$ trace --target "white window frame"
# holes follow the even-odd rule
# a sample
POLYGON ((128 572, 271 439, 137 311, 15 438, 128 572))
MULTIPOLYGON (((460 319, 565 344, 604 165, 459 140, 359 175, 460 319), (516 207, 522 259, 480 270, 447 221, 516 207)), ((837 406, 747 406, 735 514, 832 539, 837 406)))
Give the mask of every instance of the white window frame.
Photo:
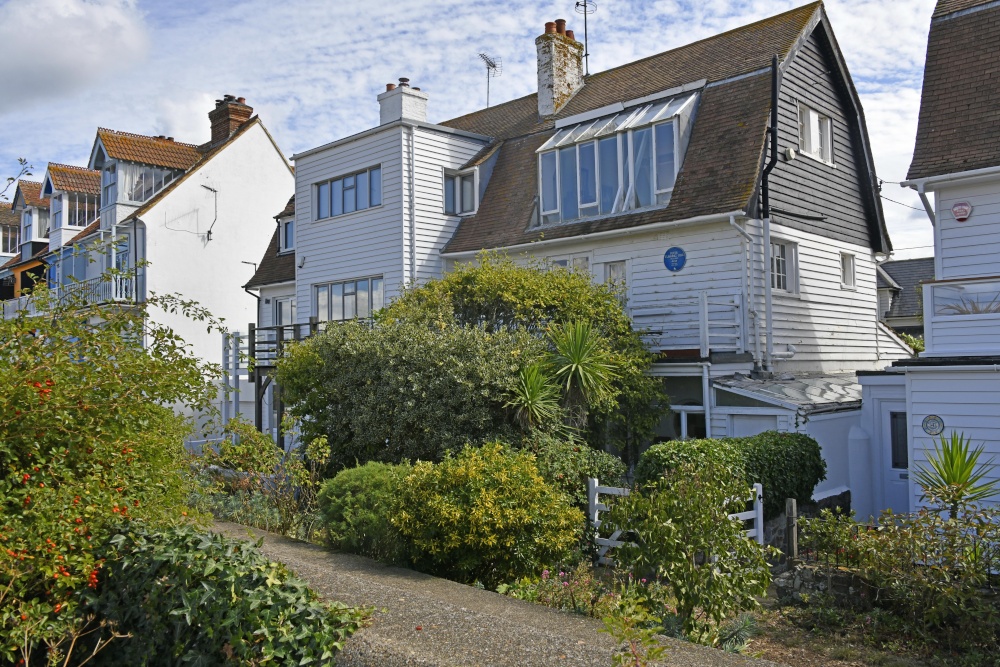
POLYGON ((21 225, 23 241, 25 243, 35 241, 35 227, 38 220, 31 209, 25 209, 22 213, 22 227, 21 225))
POLYGON ((295 247, 295 240, 294 236, 295 232, 294 226, 295 224, 295 219, 293 215, 292 217, 283 219, 279 222, 278 241, 279 254, 294 251, 295 247), (292 226, 292 245, 286 245, 287 227, 290 223, 292 226))
POLYGON ((847 290, 857 290, 856 256, 854 253, 842 252, 839 254, 840 260, 841 282, 841 288, 847 290))
POLYGON ((798 295, 799 288, 798 243, 780 238, 772 238, 769 254, 771 265, 770 269, 772 290, 789 295, 798 295), (785 246, 785 287, 777 286, 777 277, 774 246, 785 246))
POLYGON ((474 216, 478 212, 479 198, 479 170, 477 166, 473 168, 459 171, 444 169, 442 176, 442 213, 447 216, 460 217, 474 216), (462 179, 471 175, 473 179, 473 205, 471 211, 462 212, 462 179), (448 211, 447 192, 445 181, 452 180, 454 201, 452 203, 454 209, 453 213, 448 211))
POLYGON ((833 145, 833 121, 832 117, 800 101, 797 106, 798 112, 798 122, 799 150, 801 154, 830 166, 834 166, 833 145), (812 136, 813 125, 810 118, 814 113, 817 117, 817 126, 820 136, 812 136), (820 140, 825 127, 827 139, 824 145, 820 140), (807 139, 810 146, 809 150, 805 146, 807 139), (809 132, 809 137, 804 136, 803 132, 809 132), (808 121, 803 123, 804 117, 808 121), (815 147, 818 142, 820 147, 815 147))
POLYGON ((287 326, 295 323, 296 316, 295 311, 295 297, 290 296, 284 297, 277 297, 272 300, 273 304, 272 320, 273 326, 287 326), (282 304, 288 304, 289 315, 291 320, 290 322, 279 322, 279 316, 282 304))
POLYGON ((624 259, 618 260, 605 261, 603 264, 603 283, 607 284, 611 283, 610 271, 609 270, 612 265, 620 265, 622 269, 622 280, 625 285, 628 285, 628 261, 624 259))
POLYGON ((585 262, 587 272, 592 274, 593 264, 591 251, 585 253, 576 253, 552 256, 546 257, 546 260, 554 266, 558 266, 572 270, 577 269, 585 262))
POLYGON ((318 283, 314 283, 311 288, 311 295, 312 311, 319 322, 343 322, 361 319, 370 320, 376 312, 385 308, 385 280, 383 274, 378 274, 343 280, 338 280, 318 283), (369 297, 369 313, 367 317, 360 318, 356 315, 351 319, 343 318, 338 320, 326 319, 330 312, 322 316, 319 312, 318 299, 319 289, 327 287, 327 307, 330 308, 332 286, 341 284, 341 298, 343 298, 343 286, 356 283, 363 280, 368 281, 369 287, 368 291, 369 297), (374 280, 380 280, 382 284, 383 303, 381 307, 376 309, 373 298, 374 292, 371 286, 374 280))
MULTIPOLYGON (((336 176, 316 181, 311 185, 312 213, 311 218, 313 222, 323 221, 344 216, 380 208, 384 205, 385 195, 383 186, 384 182, 384 166, 381 162, 367 167, 345 172, 336 176), (333 213, 334 209, 332 200, 333 182, 350 177, 356 177, 363 173, 368 173, 368 189, 369 205, 364 208, 357 208, 349 212, 333 213), (329 203, 330 208, 328 217, 319 217, 319 188, 323 185, 328 185, 331 199, 329 203), (379 169, 380 187, 380 202, 376 205, 371 205, 371 172, 379 169)), ((357 181, 355 180, 355 189, 357 181)))

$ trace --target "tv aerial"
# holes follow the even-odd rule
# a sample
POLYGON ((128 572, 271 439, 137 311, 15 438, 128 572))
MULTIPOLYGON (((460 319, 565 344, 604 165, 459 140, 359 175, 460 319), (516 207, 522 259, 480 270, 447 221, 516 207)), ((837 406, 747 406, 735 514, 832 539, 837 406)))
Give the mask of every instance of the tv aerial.
POLYGON ((490 56, 485 53, 479 53, 478 55, 486 66, 487 72, 487 87, 486 106, 489 107, 489 91, 490 87, 489 82, 491 78, 500 76, 502 73, 502 58, 490 56))
POLYGON ((595 0, 577 0, 575 4, 575 12, 584 16, 584 42, 585 50, 584 55, 586 75, 589 75, 589 52, 587 22, 587 16, 597 11, 597 4, 595 0))

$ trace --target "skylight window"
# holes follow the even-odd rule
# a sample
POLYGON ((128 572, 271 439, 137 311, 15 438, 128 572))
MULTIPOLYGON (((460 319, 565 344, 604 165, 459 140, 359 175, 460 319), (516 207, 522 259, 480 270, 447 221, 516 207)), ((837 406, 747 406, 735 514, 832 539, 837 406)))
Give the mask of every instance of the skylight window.
POLYGON ((680 162, 678 117, 695 99, 696 93, 679 97, 651 103, 559 130, 539 150, 539 186, 542 224, 562 222, 669 204, 680 162))

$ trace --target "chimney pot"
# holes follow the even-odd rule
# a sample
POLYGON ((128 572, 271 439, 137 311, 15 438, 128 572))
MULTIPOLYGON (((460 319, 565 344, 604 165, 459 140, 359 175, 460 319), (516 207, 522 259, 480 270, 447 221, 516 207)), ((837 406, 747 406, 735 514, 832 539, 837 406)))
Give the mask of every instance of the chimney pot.
POLYGON ((399 81, 399 86, 402 87, 409 87, 409 78, 403 77, 402 77, 398 79, 399 81))
POLYGON ((216 107, 208 113, 211 126, 211 144, 217 144, 226 140, 246 122, 250 119, 253 109, 245 104, 245 99, 226 94, 221 100, 216 100, 216 107))
POLYGON ((565 34, 566 26, 566 19, 558 19, 555 21, 556 27, 556 32, 559 34, 565 34))
POLYGON ((418 87, 416 87, 411 88, 415 91, 419 91, 422 89, 418 87))
POLYGON ((387 83, 386 86, 386 92, 394 90, 396 88, 396 84, 392 83, 387 83))
POLYGON ((246 100, 246 98, 244 97, 238 97, 237 100, 237 102, 241 104, 245 104, 246 100))
POLYGON ((556 24, 553 22, 545 22, 545 34, 552 34, 556 33, 556 24))
POLYGON ((566 36, 570 39, 576 41, 575 38, 574 31, 572 30, 566 30, 566 36))
POLYGON ((174 137, 169 137, 168 135, 167 140, 168 141, 173 142, 175 141, 174 137))
POLYGON ((538 112, 541 117, 549 117, 558 112, 584 84, 583 75, 583 45, 576 41, 572 31, 565 31, 566 20, 560 19, 554 22, 546 24, 546 32, 536 38, 538 91, 538 112))
POLYGON ((380 93, 377 98, 380 105, 380 121, 381 125, 406 119, 412 121, 427 122, 427 94, 416 87, 411 87, 407 77, 399 77, 399 84, 387 84, 385 92, 380 93))

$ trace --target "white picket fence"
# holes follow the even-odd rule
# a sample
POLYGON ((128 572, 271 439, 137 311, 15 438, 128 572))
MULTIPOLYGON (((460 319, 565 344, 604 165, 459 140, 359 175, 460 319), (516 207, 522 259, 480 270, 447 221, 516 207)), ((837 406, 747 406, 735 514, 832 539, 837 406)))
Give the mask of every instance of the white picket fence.
MULTIPOLYGON (((599 513, 608 511, 608 506, 600 500, 600 495, 621 496, 627 496, 630 492, 629 488, 601 486, 596 478, 588 478, 588 518, 592 527, 595 531, 599 529, 602 523, 599 513)), ((752 488, 753 507, 746 511, 729 515, 729 518, 743 522, 752 521, 752 526, 745 530, 747 537, 763 545, 764 541, 763 500, 763 490, 761 484, 755 483, 752 488)), ((598 562, 603 565, 613 564, 611 559, 607 558, 608 551, 625 543, 619 539, 623 530, 616 530, 612 535, 606 538, 598 536, 595 540, 598 552, 598 562)), ((747 501, 752 499, 748 496, 747 501)))

